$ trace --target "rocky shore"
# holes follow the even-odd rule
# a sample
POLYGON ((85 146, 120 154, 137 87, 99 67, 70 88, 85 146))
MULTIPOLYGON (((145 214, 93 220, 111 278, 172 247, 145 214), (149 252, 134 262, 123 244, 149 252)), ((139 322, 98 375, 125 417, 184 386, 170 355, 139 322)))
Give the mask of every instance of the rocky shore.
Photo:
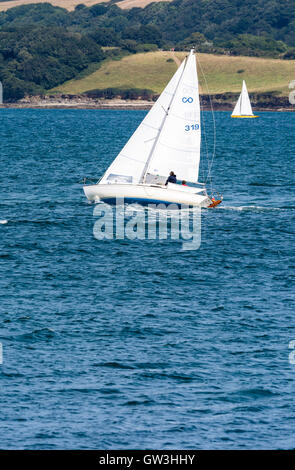
POLYGON ((9 103, 5 103, 0 107, 9 108, 22 108, 45 109, 150 109, 153 104, 153 101, 138 100, 106 99, 101 99, 91 98, 85 95, 50 95, 46 96, 32 96, 26 97, 16 102, 9 103))
MULTIPOLYGON (((69 95, 59 94, 57 95, 35 96, 28 96, 16 102, 6 103, 0 105, 1 108, 22 108, 45 109, 120 109, 147 110, 151 108, 154 102, 153 100, 124 100, 119 98, 109 99, 101 99, 90 97, 86 95, 69 95)), ((251 94, 251 102, 255 111, 295 111, 295 105, 290 104, 288 97, 281 97, 270 93, 268 94, 251 94)), ((210 110, 212 105, 214 110, 220 110, 229 111, 233 109, 235 103, 238 98, 238 94, 232 93, 227 93, 216 95, 201 95, 201 101, 203 109, 210 110)))

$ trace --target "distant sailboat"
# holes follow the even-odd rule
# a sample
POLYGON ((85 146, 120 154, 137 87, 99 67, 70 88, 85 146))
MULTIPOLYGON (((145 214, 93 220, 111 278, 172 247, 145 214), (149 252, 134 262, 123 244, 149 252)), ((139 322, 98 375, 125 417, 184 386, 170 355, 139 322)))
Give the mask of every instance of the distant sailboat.
POLYGON ((242 90, 238 100, 231 116, 233 118, 254 118, 258 117, 253 114, 252 108, 249 97, 245 81, 243 80, 242 90))
POLYGON ((204 183, 198 182, 200 157, 201 137, 200 107, 198 79, 195 56, 193 49, 180 66, 152 108, 97 184, 85 185, 83 189, 88 200, 96 202, 102 201, 113 203, 119 198, 124 198, 125 202, 177 204, 184 204, 201 207, 213 207, 222 201, 209 198, 204 183), (178 182, 185 180, 190 185, 178 184, 171 182, 165 183, 170 172, 175 172, 178 182))

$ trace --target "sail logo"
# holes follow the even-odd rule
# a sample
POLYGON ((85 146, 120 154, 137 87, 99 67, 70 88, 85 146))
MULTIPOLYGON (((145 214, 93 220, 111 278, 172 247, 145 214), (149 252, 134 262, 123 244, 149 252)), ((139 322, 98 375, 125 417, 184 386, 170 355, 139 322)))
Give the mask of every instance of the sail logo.
POLYGON ((183 103, 192 103, 194 101, 192 97, 188 97, 187 99, 187 97, 183 97, 182 100, 183 103))
MULTIPOLYGON (((295 90, 294 90, 289 93, 289 100, 290 104, 294 105, 295 103, 295 90)), ((291 89, 295 88, 295 80, 292 80, 289 84, 289 89, 291 89)))
POLYGON ((162 203, 158 204, 151 203, 144 207, 139 204, 125 204, 124 198, 116 198, 116 204, 112 205, 101 203, 96 204, 94 210, 93 214, 97 219, 94 225, 93 232, 94 237, 98 240, 121 240, 125 239, 134 240, 171 240, 181 242, 181 249, 185 251, 199 249, 201 244, 201 208, 175 204, 166 204, 162 203))
POLYGON ((200 127, 199 124, 193 124, 191 125, 185 125, 185 131, 195 130, 199 130, 200 127))

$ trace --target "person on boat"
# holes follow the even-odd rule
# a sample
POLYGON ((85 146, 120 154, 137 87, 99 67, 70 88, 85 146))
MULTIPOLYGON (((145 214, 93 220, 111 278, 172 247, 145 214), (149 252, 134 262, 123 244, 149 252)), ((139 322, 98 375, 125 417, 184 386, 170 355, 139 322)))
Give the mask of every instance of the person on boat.
POLYGON ((165 185, 168 185, 169 182, 172 183, 176 184, 177 181, 176 176, 173 171, 171 171, 168 178, 167 179, 165 185))
POLYGON ((187 186, 187 185, 185 180, 182 180, 182 184, 183 186, 187 186))

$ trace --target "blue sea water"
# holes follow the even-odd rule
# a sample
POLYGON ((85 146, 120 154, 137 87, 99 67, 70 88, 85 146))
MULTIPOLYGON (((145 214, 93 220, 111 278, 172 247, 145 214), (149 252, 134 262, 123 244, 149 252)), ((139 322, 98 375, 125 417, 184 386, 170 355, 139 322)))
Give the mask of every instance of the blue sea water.
POLYGON ((228 112, 216 112, 217 150, 213 170, 214 186, 223 193, 224 201, 216 210, 202 210, 202 242, 199 251, 181 251, 178 240, 96 240, 93 235, 93 206, 87 203, 79 183, 84 176, 99 177, 144 116, 146 111, 74 110, 2 110, 0 125, 0 165, 1 183, 0 220, 1 250, 0 303, 1 319, 0 340, 3 346, 3 363, 0 367, 1 400, 0 425, 0 448, 5 449, 172 449, 290 449, 295 447, 294 365, 289 362, 289 342, 295 339, 294 306, 294 201, 295 113, 263 113, 257 120, 231 120, 228 112))

